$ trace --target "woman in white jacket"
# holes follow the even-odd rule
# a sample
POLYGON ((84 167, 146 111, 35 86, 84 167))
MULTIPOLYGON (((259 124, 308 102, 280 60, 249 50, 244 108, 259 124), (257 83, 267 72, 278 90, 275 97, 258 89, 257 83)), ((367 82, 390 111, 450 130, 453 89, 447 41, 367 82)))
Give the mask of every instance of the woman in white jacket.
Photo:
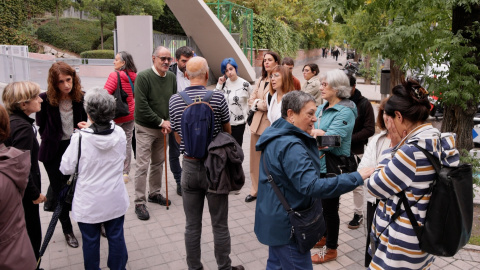
POLYGON ((60 171, 67 176, 74 173, 77 162, 79 145, 81 145, 78 174, 74 198, 72 204, 72 217, 77 221, 82 234, 83 244, 84 265, 85 269, 99 269, 100 259, 100 243, 101 223, 104 224, 109 245, 109 252, 107 266, 111 269, 125 270, 128 257, 123 228, 125 214, 129 206, 129 197, 123 179, 123 170, 126 153, 126 136, 124 131, 113 122, 115 107, 115 100, 105 89, 91 89, 85 96, 84 104, 88 117, 92 124, 88 126, 85 122, 81 125, 82 131, 72 134, 71 141, 61 160, 60 171))
MULTIPOLYGON (((385 98, 380 104, 377 119, 377 125, 381 132, 375 135, 370 138, 361 161, 357 169, 371 167, 376 168, 379 162, 384 159, 386 155, 390 154, 390 151, 384 152, 392 147, 392 142, 390 134, 388 133, 384 118, 384 107, 388 98, 385 98)), ((365 180, 364 187, 365 192, 364 197, 367 202, 367 213, 366 215, 367 219, 366 223, 368 232, 367 235, 365 257, 365 267, 368 267, 372 258, 368 252, 368 248, 370 244, 370 236, 371 226, 377 204, 376 198, 368 193, 365 180)), ((394 145, 397 143, 394 138, 394 145)))

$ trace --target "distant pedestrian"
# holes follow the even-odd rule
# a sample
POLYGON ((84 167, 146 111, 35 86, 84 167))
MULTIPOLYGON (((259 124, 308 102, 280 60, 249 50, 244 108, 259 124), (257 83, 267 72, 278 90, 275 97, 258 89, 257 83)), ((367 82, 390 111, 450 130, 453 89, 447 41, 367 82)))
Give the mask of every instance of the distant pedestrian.
POLYGON ((152 58, 153 63, 152 67, 138 73, 135 84, 135 128, 137 144, 137 168, 135 178, 135 212, 139 220, 148 220, 150 216, 146 206, 147 196, 149 202, 157 203, 161 205, 167 205, 167 200, 160 192, 162 184, 163 170, 163 164, 165 160, 164 148, 169 146, 164 145, 164 136, 171 132, 168 108, 168 103, 171 96, 177 92, 177 84, 175 74, 169 71, 169 65, 172 60, 170 50, 160 45, 153 51, 152 58), (149 195, 147 195, 147 172, 148 172, 149 195))
POLYGON ((134 91, 134 85, 137 74, 136 75, 137 70, 134 63, 133 58, 127 51, 121 51, 116 56, 114 60, 114 67, 115 71, 110 74, 105 84, 104 88, 111 94, 113 94, 117 88, 118 80, 118 76, 120 76, 121 88, 128 94, 127 101, 126 99, 128 105, 130 114, 125 116, 114 119, 115 123, 123 129, 126 135, 127 140, 126 149, 126 157, 124 162, 123 177, 125 183, 129 182, 130 178, 132 144, 132 140, 134 129, 134 112, 135 108, 134 91))

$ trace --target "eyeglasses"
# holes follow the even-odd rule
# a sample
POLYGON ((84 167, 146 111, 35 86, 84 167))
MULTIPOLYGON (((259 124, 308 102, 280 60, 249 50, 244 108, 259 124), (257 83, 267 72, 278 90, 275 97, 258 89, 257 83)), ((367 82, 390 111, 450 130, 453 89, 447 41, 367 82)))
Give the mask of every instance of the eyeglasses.
POLYGON ((163 57, 155 56, 155 57, 160 59, 161 62, 163 62, 167 60, 169 62, 170 62, 174 59, 171 57, 163 57))
POLYGON ((272 78, 279 78, 281 76, 280 73, 274 73, 269 77, 272 78))

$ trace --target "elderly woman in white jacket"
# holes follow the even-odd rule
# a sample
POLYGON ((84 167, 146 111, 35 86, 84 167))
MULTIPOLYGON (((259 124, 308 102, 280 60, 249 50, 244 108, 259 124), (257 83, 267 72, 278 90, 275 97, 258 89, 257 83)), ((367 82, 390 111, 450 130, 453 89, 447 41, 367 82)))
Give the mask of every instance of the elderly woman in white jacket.
MULTIPOLYGON (((389 156, 390 152, 384 150, 390 149, 395 144, 399 142, 399 137, 397 140, 393 139, 393 145, 390 134, 388 133, 384 118, 384 108, 388 97, 380 103, 377 119, 377 127, 381 129, 381 132, 370 138, 360 163, 357 169, 371 167, 376 168, 379 162, 385 158, 385 154, 389 156)), ((372 258, 368 252, 368 247, 370 243, 370 230, 376 207, 376 198, 371 195, 367 190, 365 180, 364 187, 364 197, 367 203, 367 212, 366 216, 367 218, 366 222, 368 234, 367 235, 365 257, 365 267, 368 267, 372 258)))
POLYGON ((104 89, 91 89, 85 96, 84 104, 88 117, 92 124, 82 123, 82 130, 72 135, 70 144, 62 158, 60 170, 64 175, 70 175, 74 173, 77 162, 79 143, 80 139, 81 149, 79 163, 78 176, 74 198, 72 204, 72 217, 77 221, 82 234, 83 244, 84 265, 85 269, 99 269, 100 259, 100 243, 101 223, 104 224, 109 245, 109 252, 107 266, 111 269, 125 269, 128 257, 123 230, 124 216, 129 206, 129 197, 123 179, 123 166, 126 154, 126 136, 124 131, 113 122, 115 107, 115 99, 104 89))

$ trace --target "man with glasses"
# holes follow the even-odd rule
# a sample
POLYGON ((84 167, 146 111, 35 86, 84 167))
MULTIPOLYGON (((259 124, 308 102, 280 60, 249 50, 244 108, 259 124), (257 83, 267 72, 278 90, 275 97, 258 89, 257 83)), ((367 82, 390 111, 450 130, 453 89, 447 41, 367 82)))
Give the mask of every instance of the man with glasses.
MULTIPOLYGON (((177 88, 177 92, 182 92, 185 88, 190 86, 190 80, 185 76, 186 66, 187 63, 194 55, 193 49, 187 46, 182 46, 176 50, 175 55, 177 62, 171 65, 168 70, 176 74, 177 88)), ((169 135, 169 160, 170 168, 176 182, 177 186, 177 194, 182 197, 182 192, 180 182, 181 178, 182 170, 179 160, 180 152, 179 145, 176 141, 172 131, 169 135)))
POLYGON ((159 45, 154 51, 152 57, 153 64, 151 68, 145 70, 138 73, 135 82, 135 134, 137 143, 136 147, 137 151, 135 182, 135 213, 140 220, 149 220, 149 214, 146 208, 146 186, 148 169, 150 169, 150 173, 148 177, 149 190, 148 201, 162 205, 166 205, 167 201, 160 192, 162 183, 163 165, 165 159, 164 150, 164 136, 171 131, 169 112, 168 107, 170 97, 177 92, 177 85, 175 73, 168 71, 172 58, 169 49, 159 45))

